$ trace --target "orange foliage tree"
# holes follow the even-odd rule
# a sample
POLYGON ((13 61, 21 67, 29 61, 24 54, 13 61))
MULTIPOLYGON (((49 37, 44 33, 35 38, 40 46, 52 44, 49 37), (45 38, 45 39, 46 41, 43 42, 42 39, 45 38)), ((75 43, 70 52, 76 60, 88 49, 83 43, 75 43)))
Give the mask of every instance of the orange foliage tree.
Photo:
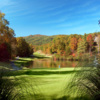
POLYGON ((70 43, 70 47, 73 53, 77 48, 77 45, 78 41, 76 37, 72 37, 74 38, 71 38, 70 43))
POLYGON ((1 61, 5 59, 6 61, 8 59, 9 60, 12 55, 13 52, 14 54, 13 50, 14 51, 12 48, 12 44, 16 43, 15 42, 14 38, 15 34, 14 35, 14 30, 9 27, 9 22, 4 18, 5 16, 5 14, 0 12, 0 57, 3 57, 0 59, 1 61), (6 57, 5 55, 6 53, 6 57))

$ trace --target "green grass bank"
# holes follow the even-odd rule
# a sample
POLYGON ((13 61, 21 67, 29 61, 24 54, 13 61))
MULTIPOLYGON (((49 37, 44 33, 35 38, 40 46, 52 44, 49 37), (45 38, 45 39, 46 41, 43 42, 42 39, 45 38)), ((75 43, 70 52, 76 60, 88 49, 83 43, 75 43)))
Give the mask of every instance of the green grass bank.
POLYGON ((12 60, 12 63, 13 61, 15 65, 19 67, 23 66, 26 67, 30 64, 27 62, 33 61, 37 59, 42 59, 51 58, 51 56, 48 56, 44 54, 38 53, 40 52, 35 52, 32 57, 19 57, 18 60, 16 56, 15 60, 12 60))
MULTIPOLYGON (((41 68, 39 69, 26 69, 18 71, 14 71, 14 72, 10 74, 10 78, 15 81, 16 85, 17 83, 16 87, 19 91, 22 96, 23 94, 23 96, 25 100, 90 100, 90 98, 85 94, 81 94, 81 90, 80 93, 77 88, 78 87, 72 88, 70 86, 72 83, 75 74, 80 72, 80 68, 76 69, 72 68, 63 68, 57 69, 59 68, 55 68, 49 69, 41 68)), ((22 99, 20 98, 22 100, 23 100, 23 97, 22 99)))

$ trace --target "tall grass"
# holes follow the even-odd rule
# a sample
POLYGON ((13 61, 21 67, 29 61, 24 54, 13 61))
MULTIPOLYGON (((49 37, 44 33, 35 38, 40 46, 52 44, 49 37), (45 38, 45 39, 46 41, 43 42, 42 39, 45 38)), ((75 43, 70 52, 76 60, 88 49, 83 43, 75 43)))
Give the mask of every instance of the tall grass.
POLYGON ((80 73, 77 73, 74 78, 75 79, 71 80, 73 81, 73 85, 71 85, 72 89, 74 87, 75 89, 75 86, 78 87, 78 92, 77 93, 81 94, 79 95, 83 95, 83 94, 88 96, 90 98, 94 100, 100 100, 100 66, 99 61, 98 59, 98 63, 94 61, 95 59, 95 57, 91 58, 92 60, 92 62, 83 63, 80 73), (76 77, 77 75, 77 78, 75 78, 76 77))
POLYGON ((17 98, 19 94, 15 88, 15 83, 12 81, 14 80, 12 80, 8 77, 10 73, 10 72, 7 71, 9 70, 1 69, 0 70, 0 100, 13 100, 17 99, 17 98))
MULTIPOLYGON (((32 83, 36 83, 34 81, 36 80, 31 78, 32 77, 28 78, 30 77, 25 77, 21 71, 13 71, 6 69, 8 70, 4 69, 0 69, 0 100, 37 100, 37 98, 43 98, 45 97, 38 95, 37 97, 36 93, 36 89, 34 89, 34 84, 32 83), (19 75, 22 74, 22 76, 19 75)), ((36 88, 36 85, 35 86, 36 88)))

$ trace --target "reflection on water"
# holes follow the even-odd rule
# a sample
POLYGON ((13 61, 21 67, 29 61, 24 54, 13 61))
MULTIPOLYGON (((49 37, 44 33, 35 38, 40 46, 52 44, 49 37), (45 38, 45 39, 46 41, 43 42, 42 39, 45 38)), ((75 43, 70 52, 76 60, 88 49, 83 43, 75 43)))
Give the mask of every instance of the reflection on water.
POLYGON ((50 59, 45 59, 41 60, 37 60, 29 62, 30 63, 28 67, 29 68, 59 68, 59 64, 61 68, 68 67, 73 67, 77 66, 78 62, 79 61, 64 61, 66 60, 62 61, 53 61, 50 59))

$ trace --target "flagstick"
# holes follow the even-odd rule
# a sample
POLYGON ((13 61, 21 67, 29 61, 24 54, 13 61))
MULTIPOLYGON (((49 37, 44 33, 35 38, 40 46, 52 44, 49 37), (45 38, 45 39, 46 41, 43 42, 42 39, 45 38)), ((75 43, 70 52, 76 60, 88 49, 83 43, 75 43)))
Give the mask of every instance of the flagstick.
POLYGON ((59 75, 60 73, 60 64, 59 66, 59 75))

